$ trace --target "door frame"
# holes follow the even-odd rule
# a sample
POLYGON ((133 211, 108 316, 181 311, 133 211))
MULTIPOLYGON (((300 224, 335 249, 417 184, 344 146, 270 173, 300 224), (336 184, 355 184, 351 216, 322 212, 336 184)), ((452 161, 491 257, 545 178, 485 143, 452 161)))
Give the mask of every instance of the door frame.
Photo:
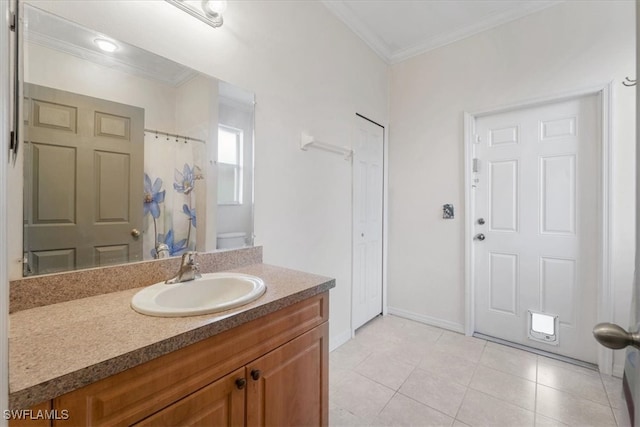
MULTIPOLYGON (((475 331, 475 309, 474 246, 472 240, 474 229, 475 208, 472 187, 472 159, 476 119, 485 116, 545 105, 590 95, 599 95, 599 112, 602 124, 599 154, 600 171, 597 180, 599 185, 598 204, 599 227, 598 256, 597 322, 613 322, 613 294, 611 286, 611 242, 612 232, 610 200, 613 193, 611 174, 612 168, 611 144, 612 140, 612 104, 611 99, 613 81, 608 83, 547 97, 531 99, 513 104, 471 112, 464 111, 464 154, 465 230, 464 234, 465 244, 465 334, 470 337, 475 331)), ((610 375, 613 369, 613 351, 598 345, 597 361, 600 372, 610 375)))
MULTIPOLYGON (((0 242, 8 242, 8 224, 9 204, 7 179, 10 167, 14 165, 10 158, 8 150, 11 118, 16 113, 11 105, 12 95, 10 82, 12 82, 9 66, 15 66, 14 60, 9 60, 7 64, 0 67, 0 103, 2 107, 0 111, 0 222, 0 242)), ((8 263, 9 255, 8 245, 4 244, 0 246, 0 372, 9 373, 8 353, 9 319, 9 267, 8 263)), ((10 33, 8 20, 10 15, 9 11, 14 11, 17 4, 13 2, 0 2, 0 15, 4 18, 0 19, 0 57, 9 58, 16 48, 15 33, 10 33)), ((8 375, 4 374, 0 379, 0 407, 8 409, 8 397, 9 393, 8 380, 8 375)), ((6 425, 7 421, 1 420, 0 426, 6 425)))
MULTIPOLYGON (((384 125, 371 119, 364 115, 357 112, 355 114, 353 133, 355 130, 355 121, 362 119, 370 122, 375 125, 380 126, 383 130, 383 157, 382 196, 382 248, 381 263, 382 273, 382 315, 388 315, 387 294, 387 270, 388 248, 388 226, 387 222, 388 214, 388 131, 388 125, 384 125)), ((351 156, 351 228, 351 289, 350 296, 351 300, 350 305, 350 337, 341 336, 338 344, 335 348, 343 344, 350 339, 355 337, 356 328, 354 326, 354 284, 353 280, 354 266, 354 261, 353 252, 354 244, 353 231, 354 227, 353 212, 354 207, 353 164, 354 156, 351 156)), ((354 134, 351 138, 352 148, 353 146, 354 134)))

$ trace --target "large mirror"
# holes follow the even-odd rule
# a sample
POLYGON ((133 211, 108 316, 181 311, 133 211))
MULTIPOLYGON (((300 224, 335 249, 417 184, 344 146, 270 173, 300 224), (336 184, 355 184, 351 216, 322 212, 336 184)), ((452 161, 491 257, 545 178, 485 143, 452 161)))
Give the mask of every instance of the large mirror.
POLYGON ((172 61, 51 14, 26 3, 23 7, 23 65, 24 234, 24 275, 42 274, 181 255, 186 250, 207 251, 253 245, 253 168, 254 94, 172 61))

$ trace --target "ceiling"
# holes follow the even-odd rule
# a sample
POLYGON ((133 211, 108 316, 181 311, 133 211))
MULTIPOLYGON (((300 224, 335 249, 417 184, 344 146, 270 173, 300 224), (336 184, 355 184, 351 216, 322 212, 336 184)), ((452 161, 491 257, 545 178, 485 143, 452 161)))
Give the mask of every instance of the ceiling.
POLYGON ((489 29, 557 4, 563 0, 323 0, 323 4, 371 47, 378 55, 391 64, 400 62, 411 57, 489 29))

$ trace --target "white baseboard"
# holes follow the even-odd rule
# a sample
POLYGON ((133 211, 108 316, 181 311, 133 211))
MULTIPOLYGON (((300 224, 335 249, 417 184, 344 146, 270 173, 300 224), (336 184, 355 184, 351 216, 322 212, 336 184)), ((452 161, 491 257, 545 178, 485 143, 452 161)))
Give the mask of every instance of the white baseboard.
POLYGON ((614 363, 612 375, 615 377, 620 378, 622 378, 624 373, 624 364, 618 364, 614 363))
POLYGON ((388 306, 388 314, 394 315, 429 325, 456 332, 464 334, 464 325, 449 321, 419 314, 415 313, 405 310, 388 306))
POLYGON ((347 342, 352 338, 352 334, 350 330, 346 330, 338 334, 330 336, 329 343, 329 350, 330 352, 336 349, 347 342))

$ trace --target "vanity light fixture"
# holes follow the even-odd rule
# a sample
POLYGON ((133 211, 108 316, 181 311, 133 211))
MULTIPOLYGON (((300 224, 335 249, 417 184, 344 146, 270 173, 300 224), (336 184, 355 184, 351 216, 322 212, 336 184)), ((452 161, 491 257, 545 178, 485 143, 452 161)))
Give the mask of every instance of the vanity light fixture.
POLYGON ((223 20, 222 13, 226 10, 227 4, 227 0, 176 0, 164 0, 166 1, 200 20, 215 28, 221 27, 223 24, 223 20))
POLYGON ((102 51, 110 53, 114 52, 118 49, 118 45, 115 43, 109 40, 102 38, 98 38, 94 40, 94 42, 102 51))

